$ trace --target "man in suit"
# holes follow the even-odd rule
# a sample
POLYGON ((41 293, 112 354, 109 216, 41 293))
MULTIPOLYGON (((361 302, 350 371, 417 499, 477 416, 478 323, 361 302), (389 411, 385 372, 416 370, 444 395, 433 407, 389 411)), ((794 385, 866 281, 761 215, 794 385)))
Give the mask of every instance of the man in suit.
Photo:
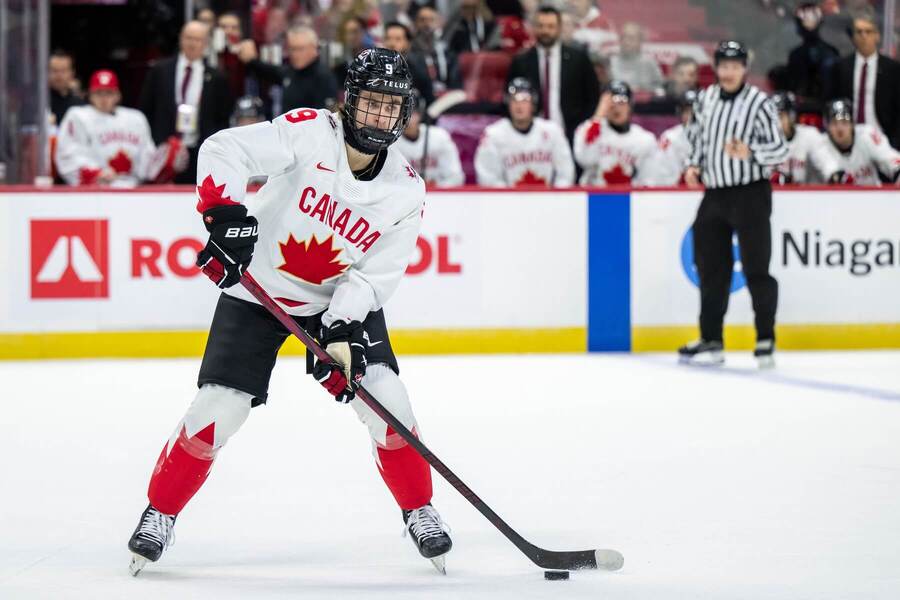
POLYGON ((582 122, 590 118, 599 101, 600 91, 597 77, 587 52, 580 47, 560 42, 561 26, 561 13, 553 6, 541 6, 535 15, 534 30, 537 43, 534 47, 519 54, 512 60, 507 79, 510 83, 515 77, 526 77, 535 89, 539 90, 538 115, 562 126, 571 145, 575 129, 582 122))
POLYGON ((228 127, 233 105, 233 100, 225 75, 205 64, 203 59, 209 37, 208 26, 198 21, 189 21, 181 30, 179 41, 180 50, 177 56, 159 61, 150 69, 144 83, 139 107, 149 121, 154 142, 159 145, 173 135, 180 134, 182 142, 188 149, 190 159, 188 168, 176 177, 176 183, 194 183, 196 179, 196 163, 198 149, 204 140, 219 130, 228 127))
POLYGON ((900 149, 900 63, 878 52, 881 39, 877 23, 873 17, 861 16, 854 19, 849 33, 856 49, 855 53, 836 62, 826 83, 825 99, 850 98, 854 107, 854 119, 857 124, 866 124, 881 130, 894 148, 900 149))

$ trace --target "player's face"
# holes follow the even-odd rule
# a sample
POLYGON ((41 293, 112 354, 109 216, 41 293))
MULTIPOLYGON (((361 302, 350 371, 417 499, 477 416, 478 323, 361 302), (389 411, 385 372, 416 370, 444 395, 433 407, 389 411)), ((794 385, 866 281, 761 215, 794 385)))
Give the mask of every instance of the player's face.
POLYGON ((367 127, 385 130, 393 129, 401 115, 403 100, 400 96, 362 90, 357 102, 356 119, 358 127, 367 127))
POLYGON ((782 131, 786 134, 790 133, 793 129, 793 123, 788 112, 779 112, 779 120, 781 125, 782 131))
POLYGON ((544 47, 549 47, 556 43, 560 36, 561 30, 561 24, 559 19, 555 14, 549 13, 538 13, 535 19, 535 25, 534 30, 537 41, 544 47))
POLYGON ((716 68, 716 73, 718 81, 722 88, 728 93, 732 93, 738 90, 743 83, 747 68, 739 60, 722 60, 716 68))
POLYGON ((607 116, 609 122, 617 126, 622 126, 626 124, 630 121, 631 113, 631 107, 626 98, 614 97, 610 110, 607 116))
POLYGON ((534 111, 534 105, 530 95, 520 93, 511 98, 509 104, 510 119, 516 127, 521 128, 527 127, 532 122, 534 111))
POLYGON ((853 125, 851 121, 842 119, 830 121, 827 128, 829 136, 833 143, 840 148, 847 148, 851 146, 853 141, 853 125))
POLYGON ((109 90, 97 90, 89 93, 89 97, 90 103, 99 111, 105 113, 113 113, 121 98, 119 91, 109 90))

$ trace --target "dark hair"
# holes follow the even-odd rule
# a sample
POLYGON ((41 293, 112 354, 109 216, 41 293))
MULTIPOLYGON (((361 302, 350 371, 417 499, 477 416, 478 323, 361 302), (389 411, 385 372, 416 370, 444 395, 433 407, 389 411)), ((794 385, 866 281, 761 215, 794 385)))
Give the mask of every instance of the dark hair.
POLYGON ((561 22, 561 13, 559 9, 552 5, 544 4, 539 7, 536 14, 552 14, 556 16, 558 22, 561 22))
POLYGON ((61 49, 55 49, 50 54, 49 58, 66 58, 70 60, 74 67, 74 56, 69 52, 65 50, 61 49))
POLYGON ((693 58, 689 56, 679 55, 674 62, 671 68, 673 71, 677 69, 681 66, 689 64, 696 66, 698 66, 698 62, 693 58))
POLYGON ((873 25, 880 35, 882 27, 878 17, 873 13, 867 11, 851 18, 847 25, 846 33, 851 39, 854 35, 855 25, 855 21, 860 20, 865 21, 873 25))
POLYGON ((402 23, 398 21, 392 21, 387 23, 384 27, 385 34, 390 28, 400 28, 404 31, 407 41, 412 41, 412 35, 409 27, 402 23))

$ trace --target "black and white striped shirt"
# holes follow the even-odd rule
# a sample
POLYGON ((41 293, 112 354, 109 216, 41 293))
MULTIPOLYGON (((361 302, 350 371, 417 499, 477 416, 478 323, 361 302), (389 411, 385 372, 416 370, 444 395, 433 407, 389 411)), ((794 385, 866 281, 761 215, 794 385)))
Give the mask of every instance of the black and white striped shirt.
POLYGON ((772 168, 787 160, 789 149, 784 138, 775 106, 765 93, 753 85, 747 84, 734 96, 723 100, 721 87, 717 83, 701 91, 694 105, 694 116, 687 128, 687 135, 692 147, 692 152, 689 164, 701 168, 703 182, 708 189, 744 185, 768 178, 772 168), (752 154, 748 160, 732 159, 725 152, 725 144, 736 138, 747 144, 752 154))

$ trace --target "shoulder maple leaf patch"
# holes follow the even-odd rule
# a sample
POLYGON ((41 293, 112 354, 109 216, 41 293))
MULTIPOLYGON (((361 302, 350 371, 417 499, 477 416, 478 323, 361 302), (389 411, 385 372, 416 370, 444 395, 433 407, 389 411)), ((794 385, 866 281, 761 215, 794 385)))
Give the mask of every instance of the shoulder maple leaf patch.
POLYGON ((333 249, 333 234, 320 243, 313 234, 309 241, 297 242, 292 233, 286 242, 278 242, 284 262, 277 269, 292 276, 312 284, 319 285, 328 280, 343 274, 350 265, 342 263, 338 258, 341 253, 341 248, 333 249))
POLYGON ((224 196, 225 183, 217 187, 211 175, 207 175, 200 186, 197 186, 197 191, 198 199, 197 210, 202 213, 211 208, 217 206, 237 203, 229 197, 224 196))

